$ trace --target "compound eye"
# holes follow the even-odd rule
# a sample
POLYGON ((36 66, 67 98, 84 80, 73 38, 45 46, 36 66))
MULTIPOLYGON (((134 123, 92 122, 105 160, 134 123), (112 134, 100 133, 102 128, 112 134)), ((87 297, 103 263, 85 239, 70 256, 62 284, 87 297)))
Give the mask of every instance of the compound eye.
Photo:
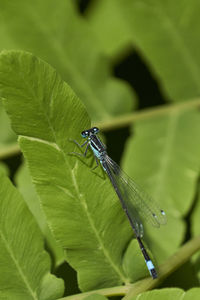
POLYGON ((99 131, 100 130, 96 127, 93 128, 93 133, 98 133, 99 131))
POLYGON ((83 131, 81 134, 82 137, 84 138, 88 136, 88 131, 83 131))

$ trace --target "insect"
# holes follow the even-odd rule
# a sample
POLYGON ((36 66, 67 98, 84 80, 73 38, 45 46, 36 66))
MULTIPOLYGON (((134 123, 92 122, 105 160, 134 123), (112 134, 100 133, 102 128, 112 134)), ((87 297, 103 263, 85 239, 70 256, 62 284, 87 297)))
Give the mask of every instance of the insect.
POLYGON ((143 225, 141 219, 145 219, 154 226, 158 227, 162 224, 166 224, 166 216, 164 211, 158 207, 155 203, 127 174, 123 172, 116 162, 113 161, 108 155, 105 146, 97 135, 99 131, 100 130, 96 127, 86 130, 82 131, 81 136, 87 140, 80 146, 75 140, 75 142, 78 146, 82 147, 86 145, 84 156, 86 156, 89 146, 93 152, 97 165, 101 164, 104 170, 107 174, 114 189, 120 201, 122 207, 127 216, 132 228, 134 232, 142 253, 144 257, 147 267, 153 279, 157 278, 157 272, 154 265, 147 252, 141 238, 143 237, 143 225))

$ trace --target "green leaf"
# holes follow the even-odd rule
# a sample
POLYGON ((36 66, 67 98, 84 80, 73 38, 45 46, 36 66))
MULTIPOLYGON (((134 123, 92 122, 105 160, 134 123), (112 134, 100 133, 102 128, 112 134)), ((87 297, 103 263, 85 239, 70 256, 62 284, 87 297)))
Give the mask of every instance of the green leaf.
POLYGON ((0 3, 1 16, 0 27, 1 49, 19 49, 29 51, 37 55, 54 66, 62 76, 72 87, 85 104, 90 115, 93 120, 98 120, 109 119, 117 115, 129 112, 133 106, 134 97, 130 88, 126 83, 120 80, 116 80, 111 73, 111 69, 107 60, 103 57, 101 49, 95 36, 85 21, 75 9, 72 1, 61 0, 57 2, 53 0, 19 0, 17 3, 3 0, 0 3))
POLYGON ((108 300, 108 298, 102 295, 94 294, 91 295, 86 297, 85 296, 84 300, 108 300))
POLYGON ((185 227, 182 218, 187 213, 191 206, 195 195, 200 163, 200 134, 200 115, 198 110, 188 111, 183 112, 175 110, 162 116, 139 121, 135 123, 133 134, 128 141, 123 159, 123 164, 124 168, 130 176, 144 188, 167 214, 168 223, 158 230, 150 227, 146 228, 148 238, 151 243, 151 248, 153 253, 157 253, 156 257, 161 261, 174 252, 182 241, 185 227))
POLYGON ((5 175, 8 176, 9 176, 9 170, 6 164, 5 164, 1 162, 0 163, 0 173, 5 175))
MULTIPOLYGON (((196 201, 193 212, 191 218, 191 231, 193 236, 199 236, 200 234, 200 226, 199 222, 200 208, 200 185, 198 182, 198 192, 196 201)), ((192 261, 198 277, 199 282, 200 284, 200 253, 198 252, 194 257, 193 255, 192 261)))
POLYGON ((189 290, 185 292, 186 291, 176 288, 165 288, 165 289, 149 291, 130 298, 126 298, 124 299, 135 300, 161 300, 159 299, 166 300, 172 300, 170 299, 177 300, 198 300, 200 296, 200 288, 194 288, 189 290))
POLYGON ((29 300, 30 299, 52 300, 58 297, 62 296, 64 287, 62 280, 57 278, 49 273, 50 269, 50 261, 48 256, 44 249, 43 240, 41 233, 31 214, 19 193, 12 185, 6 177, 1 172, 0 177, 1 182, 0 189, 0 266, 0 291, 1 299, 29 300))
POLYGON ((117 285, 130 282, 121 265, 122 256, 126 247, 132 236, 132 231, 108 179, 104 177, 100 168, 95 175, 90 169, 90 160, 68 154, 73 151, 80 151, 70 139, 75 139, 81 143, 80 134, 82 130, 91 126, 84 107, 68 85, 64 83, 52 68, 46 63, 27 53, 10 51, 0 55, 0 77, 1 93, 6 100, 4 102, 11 119, 13 128, 19 136, 20 145, 28 162, 29 169, 42 203, 48 224, 59 243, 65 251, 67 261, 77 270, 80 289, 86 290, 117 285))
POLYGON ((144 292, 145 293, 140 294, 137 296, 132 297, 128 300, 139 300, 137 299, 146 300, 157 300, 162 298, 162 300, 169 300, 173 299, 175 300, 182 299, 183 296, 185 292, 181 289, 177 288, 166 288, 164 289, 156 290, 144 292))
POLYGON ((102 0, 100 5, 94 6, 93 13, 95 17, 91 21, 92 26, 96 29, 97 34, 102 42, 103 47, 110 51, 118 51, 120 44, 124 42, 121 36, 125 31, 124 37, 125 41, 131 39, 133 45, 142 56, 161 83, 161 87, 171 101, 176 101, 189 100, 200 95, 200 86, 199 82, 200 72, 199 37, 199 28, 200 24, 199 17, 200 2, 195 0, 189 1, 185 1, 179 0, 175 2, 173 0, 165 1, 150 0, 136 1, 129 0, 111 1, 102 0), (115 20, 114 14, 118 15, 120 10, 121 14, 117 19, 117 29, 121 26, 121 30, 115 30, 114 26, 110 25, 110 21, 115 20), (111 41, 108 43, 109 37, 111 41))
POLYGON ((200 296, 200 288, 193 288, 191 289, 185 293, 183 300, 198 300, 200 296))
POLYGON ((16 135, 13 131, 10 126, 10 122, 8 117, 5 111, 1 102, 0 103, 0 129, 1 127, 0 134, 0 144, 1 150, 5 148, 3 147, 7 147, 6 146, 14 144, 16 141, 16 135))
POLYGON ((31 181, 31 178, 29 174, 28 169, 25 163, 26 162, 24 162, 17 171, 15 175, 15 182, 17 186, 18 189, 23 196, 25 200, 27 205, 37 221, 40 228, 43 232, 45 230, 46 224, 45 226, 44 216, 40 208, 40 203, 33 185, 31 181))
POLYGON ((198 189, 197 200, 195 205, 194 210, 192 214, 192 232, 193 236, 198 236, 200 233, 200 225, 199 221, 200 205, 200 184, 198 184, 198 189))
POLYGON ((53 254, 54 262, 54 266, 58 266, 62 263, 64 259, 63 255, 63 251, 57 243, 55 239, 52 235, 47 225, 45 218, 44 213, 41 208, 37 195, 32 182, 31 183, 31 178, 26 164, 24 163, 23 163, 15 175, 15 181, 19 190, 23 196, 25 200, 28 207, 38 223, 39 226, 44 236, 48 249, 50 249, 51 253, 52 256, 53 254))
POLYGON ((90 5, 89 10, 86 11, 86 17, 97 36, 104 52, 112 57, 118 54, 128 47, 126 46, 131 44, 131 35, 125 19, 121 11, 122 8, 118 1, 112 0, 106 1, 103 0, 99 1, 95 1, 90 5))

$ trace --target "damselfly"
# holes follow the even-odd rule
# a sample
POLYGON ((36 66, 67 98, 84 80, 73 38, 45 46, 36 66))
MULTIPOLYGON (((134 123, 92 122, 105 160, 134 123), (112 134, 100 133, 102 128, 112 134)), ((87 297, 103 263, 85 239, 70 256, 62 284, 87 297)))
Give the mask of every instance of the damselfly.
POLYGON ((166 224, 166 216, 164 211, 158 207, 146 193, 126 174, 122 171, 118 165, 108 156, 105 145, 101 141, 97 135, 100 130, 96 127, 90 128, 92 129, 84 130, 80 135, 87 140, 81 145, 76 142, 80 147, 87 145, 83 156, 86 156, 89 146, 92 150, 98 167, 99 160, 105 172, 106 172, 117 195, 121 203, 122 207, 126 214, 133 230, 136 238, 139 244, 140 248, 145 260, 147 267, 153 279, 157 278, 157 273, 153 263, 150 258, 147 252, 141 239, 143 236, 143 225, 141 220, 145 218, 149 222, 154 226, 158 227, 162 224, 166 224))

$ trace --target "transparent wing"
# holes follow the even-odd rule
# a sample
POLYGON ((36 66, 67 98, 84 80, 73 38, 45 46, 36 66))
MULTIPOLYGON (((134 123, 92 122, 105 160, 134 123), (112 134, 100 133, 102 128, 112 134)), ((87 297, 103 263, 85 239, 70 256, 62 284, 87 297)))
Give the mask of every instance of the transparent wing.
POLYGON ((158 206, 152 199, 152 198, 143 191, 127 174, 123 172, 119 166, 106 154, 105 160, 109 167, 111 173, 119 189, 119 190, 123 197, 124 202, 129 212, 130 217, 136 227, 136 232, 139 236, 143 236, 143 229, 142 223, 143 219, 155 227, 159 227, 162 224, 166 224, 166 216, 164 211, 158 207, 158 206))

